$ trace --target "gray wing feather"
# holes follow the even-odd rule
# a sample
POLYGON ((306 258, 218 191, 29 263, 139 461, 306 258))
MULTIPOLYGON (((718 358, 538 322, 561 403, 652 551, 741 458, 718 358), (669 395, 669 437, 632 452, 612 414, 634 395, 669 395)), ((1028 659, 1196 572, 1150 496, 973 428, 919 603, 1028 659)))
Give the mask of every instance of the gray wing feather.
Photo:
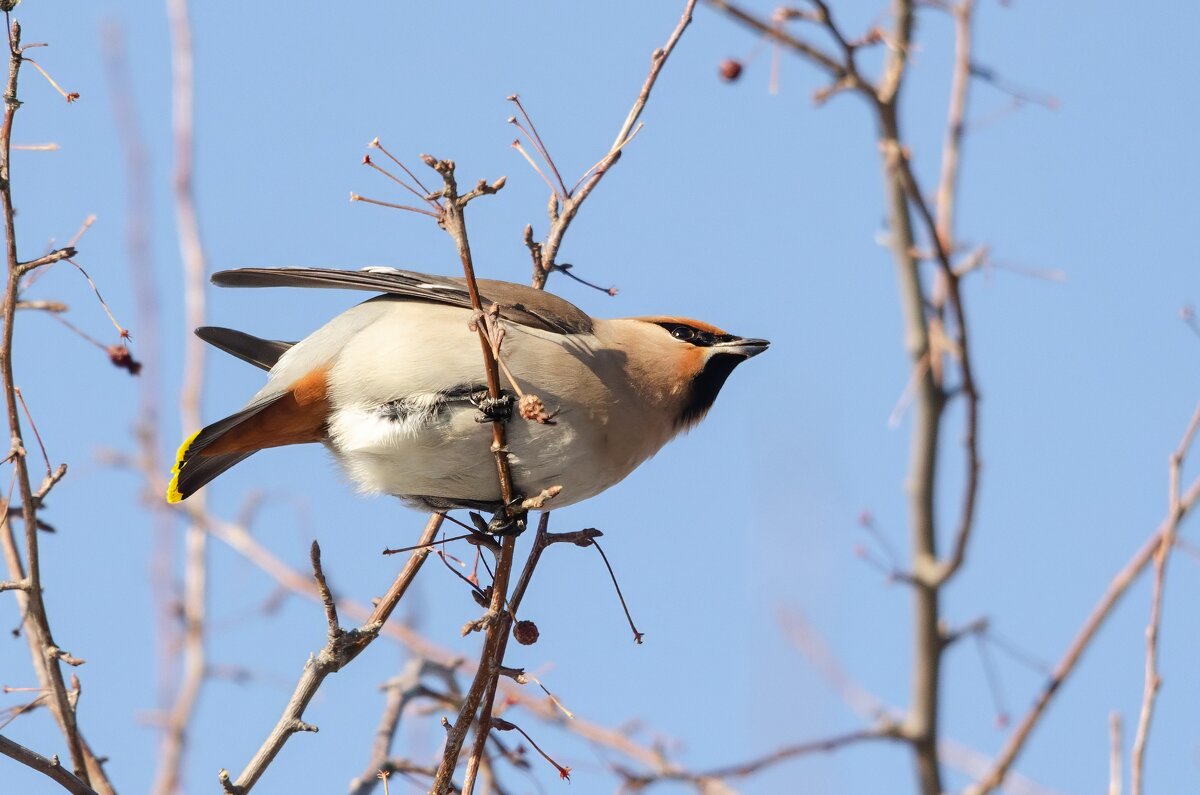
POLYGON ((195 330, 195 334, 204 341, 222 350, 264 370, 270 370, 282 355, 296 343, 263 339, 232 329, 217 327, 200 327, 195 330))
MULTIPOLYGON (((217 272, 211 277, 214 284, 225 287, 295 287, 356 289, 402 296, 413 299, 470 308, 471 303, 464 279, 439 276, 381 267, 356 271, 316 268, 244 268, 217 272)), ((592 319, 571 303, 552 294, 526 286, 500 281, 481 279, 478 283, 484 305, 499 304, 501 316, 508 321, 546 331, 565 334, 591 333, 592 319)))

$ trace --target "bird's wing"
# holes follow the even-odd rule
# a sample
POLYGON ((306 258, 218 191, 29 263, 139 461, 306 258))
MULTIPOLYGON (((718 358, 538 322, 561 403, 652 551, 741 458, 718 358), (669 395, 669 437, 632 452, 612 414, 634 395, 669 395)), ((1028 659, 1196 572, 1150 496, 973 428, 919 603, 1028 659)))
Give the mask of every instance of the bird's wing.
MULTIPOLYGON (((397 295, 418 300, 470 308, 471 303, 464 279, 431 275, 384 267, 374 267, 356 271, 318 268, 243 268, 217 272, 211 277, 214 284, 227 287, 298 287, 356 289, 397 295)), ((478 284, 483 305, 499 304, 501 317, 511 322, 550 332, 565 334, 591 333, 593 326, 591 318, 571 303, 552 294, 526 286, 500 281, 481 279, 478 284)))

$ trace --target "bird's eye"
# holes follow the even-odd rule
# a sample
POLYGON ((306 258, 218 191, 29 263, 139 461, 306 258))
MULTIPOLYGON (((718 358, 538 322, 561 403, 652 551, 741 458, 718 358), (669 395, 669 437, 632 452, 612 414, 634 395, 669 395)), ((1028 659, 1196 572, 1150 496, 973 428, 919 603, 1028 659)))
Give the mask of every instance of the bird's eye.
POLYGON ((677 339, 686 341, 692 339, 695 333, 695 330, 686 326, 675 326, 671 331, 671 335, 677 339))

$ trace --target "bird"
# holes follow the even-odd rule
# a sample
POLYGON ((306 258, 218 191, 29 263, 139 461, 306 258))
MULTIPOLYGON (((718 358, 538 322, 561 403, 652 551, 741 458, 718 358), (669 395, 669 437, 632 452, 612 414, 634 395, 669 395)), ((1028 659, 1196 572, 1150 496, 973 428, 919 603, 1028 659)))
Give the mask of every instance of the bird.
POLYGON ((262 449, 316 442, 330 449, 360 493, 394 495, 410 506, 435 512, 462 508, 504 512, 488 422, 505 422, 507 453, 515 492, 532 496, 558 486, 555 509, 586 500, 617 484, 672 439, 701 422, 736 365, 768 349, 768 340, 740 337, 702 321, 672 316, 596 319, 552 293, 504 281, 478 279, 478 296, 504 330, 500 353, 507 377, 500 404, 489 402, 480 343, 470 328, 478 320, 465 280, 384 267, 358 269, 294 268, 237 268, 214 273, 212 283, 226 288, 301 287, 373 291, 380 294, 347 310, 298 342, 263 339, 229 328, 201 327, 194 332, 206 342, 268 372, 266 384, 240 410, 197 431, 181 444, 168 488, 168 502, 183 501, 231 467, 262 449), (537 395, 545 408, 537 422, 520 418, 507 406, 519 394, 537 395))

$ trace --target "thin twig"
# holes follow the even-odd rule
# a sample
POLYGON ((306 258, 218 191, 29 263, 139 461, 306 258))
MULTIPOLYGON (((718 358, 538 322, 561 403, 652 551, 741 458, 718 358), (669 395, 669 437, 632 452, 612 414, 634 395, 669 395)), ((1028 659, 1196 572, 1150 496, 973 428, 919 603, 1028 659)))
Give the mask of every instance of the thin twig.
POLYGON ((1144 758, 1157 695, 1162 683, 1158 670, 1158 649, 1167 563, 1175 544, 1181 511, 1180 494, 1180 478, 1184 460, 1200 425, 1200 406, 1199 404, 1178 447, 1170 456, 1169 467, 1168 517, 1173 517, 1161 539, 1159 549, 1155 552, 1153 589, 1150 614, 1146 631, 1145 673, 1142 702, 1130 760, 1130 795, 1143 795, 1144 758))
MULTIPOLYGON (((531 138, 538 151, 549 166, 554 174, 563 198, 569 195, 562 178, 553 159, 541 138, 532 119, 526 111, 518 95, 513 94, 507 98, 515 104, 528 125, 527 135, 531 138)), ((510 120, 520 129, 525 130, 516 119, 510 120)), ((551 185, 552 192, 555 186, 551 185)))
POLYGON ((737 22, 809 59, 826 71, 837 80, 846 76, 846 67, 841 61, 817 47, 789 34, 778 25, 767 23, 747 12, 735 4, 719 0, 707 0, 709 6, 725 13, 737 22))
POLYGON ((1155 531, 1115 576, 1071 642, 1030 708, 1017 725, 989 771, 967 790, 968 795, 987 795, 1002 784, 1030 736, 1064 682, 1071 674, 1098 631, 1130 586, 1155 558, 1161 548, 1164 538, 1173 537, 1179 524, 1191 511, 1200 495, 1200 477, 1179 498, 1176 508, 1166 516, 1155 531))
POLYGON ((230 781, 227 774, 221 783, 227 793, 244 795, 252 789, 290 737, 299 731, 315 731, 315 727, 303 721, 305 710, 326 677, 348 664, 376 638, 416 576, 430 552, 429 542, 435 537, 442 523, 442 515, 435 513, 430 518, 420 536, 421 547, 413 551, 387 592, 361 626, 356 629, 344 630, 338 625, 336 609, 320 565, 319 548, 314 544, 312 556, 313 576, 324 604, 328 626, 326 645, 317 654, 310 657, 288 703, 275 727, 235 781, 230 781))
POLYGON ((626 773, 624 777, 626 785, 636 789, 657 781, 681 781, 701 786, 703 792, 705 782, 723 781, 731 779, 750 777, 766 769, 797 758, 822 753, 831 753, 851 745, 878 740, 896 740, 901 739, 894 725, 884 723, 876 727, 858 730, 822 739, 789 745, 745 762, 695 772, 675 771, 639 776, 626 773))
POLYGON ((440 214, 412 206, 393 203, 361 196, 353 191, 350 195, 350 202, 360 202, 395 209, 407 211, 435 218, 440 220, 440 214))
POLYGON ((638 630, 633 620, 626 602, 621 591, 618 581, 606 555, 597 541, 593 538, 592 545, 600 555, 609 574, 628 622, 636 644, 641 645, 643 641, 644 634, 638 630))
MULTIPOLYGON (((176 519, 162 498, 163 457, 160 430, 162 386, 162 347, 159 333, 148 333, 139 340, 140 353, 146 367, 138 386, 137 422, 134 429, 139 467, 143 474, 142 500, 151 513, 151 534, 149 554, 149 573, 151 600, 155 607, 156 667, 156 703, 165 711, 176 685, 172 656, 178 644, 179 627, 176 612, 176 519)), ((105 25, 101 36, 114 120, 125 161, 127 209, 125 240, 129 264, 129 277, 134 299, 136 327, 151 330, 162 328, 158 285, 159 275, 152 256, 151 238, 153 189, 148 149, 139 124, 122 30, 115 21, 105 25)))
POLYGON ((591 174, 573 189, 570 195, 561 202, 561 208, 551 214, 551 225, 544 242, 537 248, 532 281, 533 287, 542 288, 556 263, 556 258, 567 230, 582 204, 620 157, 624 147, 634 134, 643 112, 664 66, 692 19, 696 0, 687 0, 679 20, 663 47, 652 52, 649 72, 636 98, 609 151, 591 170, 591 174))
POLYGON ((382 145, 377 137, 368 145, 372 148, 377 148, 382 152, 409 176, 425 194, 420 197, 440 213, 442 207, 439 200, 431 197, 431 193, 416 175, 406 167, 404 163, 395 157, 382 145))
MULTIPOLYGON (((504 608, 515 551, 516 535, 508 535, 503 540, 493 580, 488 626, 479 666, 454 723, 448 730, 443 755, 431 791, 439 795, 448 792, 463 743, 479 710, 480 731, 486 734, 490 726, 490 716, 498 674, 507 640, 508 623, 504 608)), ((423 160, 443 177, 444 215, 440 223, 454 241, 460 257, 472 306, 478 316, 483 313, 465 222, 465 209, 471 199, 499 189, 503 183, 499 180, 490 187, 481 181, 473 192, 459 196, 453 162, 424 156, 423 160)), ((502 511, 508 513, 516 495, 508 460, 504 423, 495 422, 491 424, 493 437, 491 448, 496 463, 502 511)), ((499 368, 483 323, 476 323, 475 327, 480 344, 490 399, 498 400, 501 396, 499 368)), ((471 792, 479 760, 473 756, 474 767, 470 766, 463 785, 464 793, 471 792)), ((523 522, 524 516, 510 515, 510 521, 523 522)))
POLYGON ((71 702, 58 657, 46 652, 59 646, 53 640, 42 592, 37 510, 29 475, 13 376, 13 344, 17 301, 23 273, 17 251, 11 184, 12 179, 10 150, 14 116, 21 103, 17 98, 18 75, 23 58, 20 51, 21 26, 14 21, 10 32, 9 73, 4 95, 5 112, 0 134, 0 202, 6 238, 7 280, 2 309, 3 319, 0 328, 0 384, 3 389, 12 444, 11 453, 18 490, 21 495, 25 542, 24 569, 16 552, 5 511, 3 535, 10 579, 17 581, 28 580, 29 589, 14 591, 24 619, 25 632, 38 677, 69 750, 74 775, 87 786, 95 782, 104 790, 110 789, 99 764, 86 749, 79 733, 74 706, 71 702))
POLYGON ((1113 711, 1109 717, 1110 744, 1109 761, 1109 780, 1108 795, 1121 795, 1122 787, 1122 723, 1120 713, 1113 711))
MULTIPOLYGON (((244 528, 208 517, 206 527, 208 532, 265 573, 281 587, 319 603, 319 596, 313 579, 295 570, 277 558, 244 528)), ((660 751, 641 745, 630 739, 626 733, 577 718, 568 723, 569 730, 587 742, 609 748, 640 764, 657 769, 665 764, 660 751)), ((380 632, 404 645, 412 653, 427 659, 443 661, 444 665, 457 665, 454 653, 431 642, 401 623, 387 622, 380 632)), ((543 720, 556 722, 561 720, 557 706, 545 699, 524 694, 519 688, 511 688, 505 693, 524 709, 543 720)), ((339 611, 364 623, 374 610, 366 605, 343 598, 338 600, 339 611)), ((470 673, 471 663, 464 663, 463 667, 470 673)))
POLYGON ((369 795, 381 779, 385 782, 385 795, 387 795, 386 778, 381 773, 393 772, 389 769, 390 750, 404 712, 408 706, 419 698, 433 698, 435 694, 421 682, 425 676, 433 676, 441 679, 450 695, 456 699, 460 694, 455 674, 459 661, 444 664, 418 657, 410 660, 401 673, 384 684, 385 704, 370 755, 363 772, 350 783, 350 795, 369 795))
MULTIPOLYGON (((175 153, 173 193, 178 239, 183 269, 184 313, 183 324, 184 344, 183 377, 180 390, 179 409, 182 428, 189 429, 202 427, 202 398, 206 352, 204 342, 190 332, 204 324, 205 314, 206 264, 193 188, 194 82, 194 62, 188 0, 166 0, 171 43, 172 113, 175 153)), ((184 570, 182 604, 182 671, 177 690, 167 715, 153 791, 159 795, 170 795, 180 788, 188 732, 204 682, 206 669, 205 624, 207 593, 207 534, 199 522, 190 521, 184 535, 184 570)), ((206 499, 203 493, 193 498, 193 510, 203 511, 206 499)))

